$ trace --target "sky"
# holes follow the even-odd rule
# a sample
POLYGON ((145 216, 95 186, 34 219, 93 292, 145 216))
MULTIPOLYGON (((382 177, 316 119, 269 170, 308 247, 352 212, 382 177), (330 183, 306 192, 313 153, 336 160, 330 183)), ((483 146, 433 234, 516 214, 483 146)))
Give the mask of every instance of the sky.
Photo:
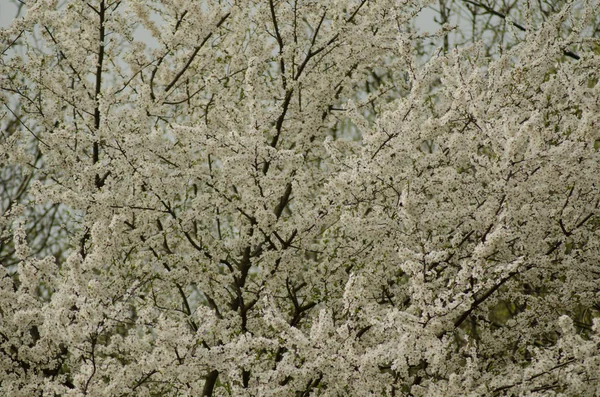
POLYGON ((8 26, 12 21, 15 16, 17 10, 17 6, 10 0, 0 0, 0 28, 4 28, 8 26))

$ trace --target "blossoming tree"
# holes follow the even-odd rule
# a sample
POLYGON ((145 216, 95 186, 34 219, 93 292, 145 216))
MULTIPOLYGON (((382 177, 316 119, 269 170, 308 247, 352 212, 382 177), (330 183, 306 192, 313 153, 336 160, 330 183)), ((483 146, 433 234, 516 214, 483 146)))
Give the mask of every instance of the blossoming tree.
POLYGON ((600 63, 596 1, 538 3, 518 2, 523 8, 496 9, 494 3, 439 2, 440 30, 431 36, 414 29, 414 20, 426 3, 391 0, 297 1, 92 0, 27 2, 25 15, 1 32, 0 97, 3 102, 0 312, 0 391, 10 396, 147 396, 378 395, 437 396, 466 395, 594 395, 600 392, 600 305, 600 63), (471 34, 446 23, 466 10, 472 17, 471 34), (429 39, 442 44, 432 55, 423 48, 429 39), (139 40, 139 28, 154 39, 139 40))

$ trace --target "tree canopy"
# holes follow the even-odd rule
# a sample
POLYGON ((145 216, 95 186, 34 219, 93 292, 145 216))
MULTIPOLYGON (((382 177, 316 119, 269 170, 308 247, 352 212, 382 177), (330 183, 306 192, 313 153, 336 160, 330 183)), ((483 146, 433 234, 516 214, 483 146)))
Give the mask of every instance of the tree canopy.
POLYGON ((0 124, 0 392, 12 396, 482 396, 521 395, 590 396, 600 394, 600 17, 598 0, 468 1, 339 0, 326 2, 291 0, 200 1, 192 0, 24 1, 12 25, 0 31, 0 124), (430 33, 418 25, 430 15, 435 29, 430 33))

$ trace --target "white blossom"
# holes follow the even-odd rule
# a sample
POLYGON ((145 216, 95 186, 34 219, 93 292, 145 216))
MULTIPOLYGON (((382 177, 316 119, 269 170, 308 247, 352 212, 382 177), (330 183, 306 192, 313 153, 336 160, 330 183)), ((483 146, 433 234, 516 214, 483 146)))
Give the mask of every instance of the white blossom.
POLYGON ((599 279, 600 235, 600 86, 597 0, 545 3, 518 0, 509 11, 488 3, 379 0, 307 1, 69 0, 28 2, 10 26, 0 31, 0 113, 0 373, 0 391, 8 396, 232 396, 390 396, 597 395, 600 391, 599 279), (416 26, 426 6, 436 6, 438 30, 430 35, 416 26))

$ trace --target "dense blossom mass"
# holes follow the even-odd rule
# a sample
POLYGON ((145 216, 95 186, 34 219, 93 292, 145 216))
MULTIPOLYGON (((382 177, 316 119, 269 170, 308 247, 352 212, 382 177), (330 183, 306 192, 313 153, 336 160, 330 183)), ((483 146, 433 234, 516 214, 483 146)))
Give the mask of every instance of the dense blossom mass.
POLYGON ((600 392, 600 6, 597 0, 486 1, 305 0, 26 0, 10 26, 0 31, 0 263, 0 395, 17 396, 599 396, 600 392), (429 15, 433 34, 418 26, 429 15))

